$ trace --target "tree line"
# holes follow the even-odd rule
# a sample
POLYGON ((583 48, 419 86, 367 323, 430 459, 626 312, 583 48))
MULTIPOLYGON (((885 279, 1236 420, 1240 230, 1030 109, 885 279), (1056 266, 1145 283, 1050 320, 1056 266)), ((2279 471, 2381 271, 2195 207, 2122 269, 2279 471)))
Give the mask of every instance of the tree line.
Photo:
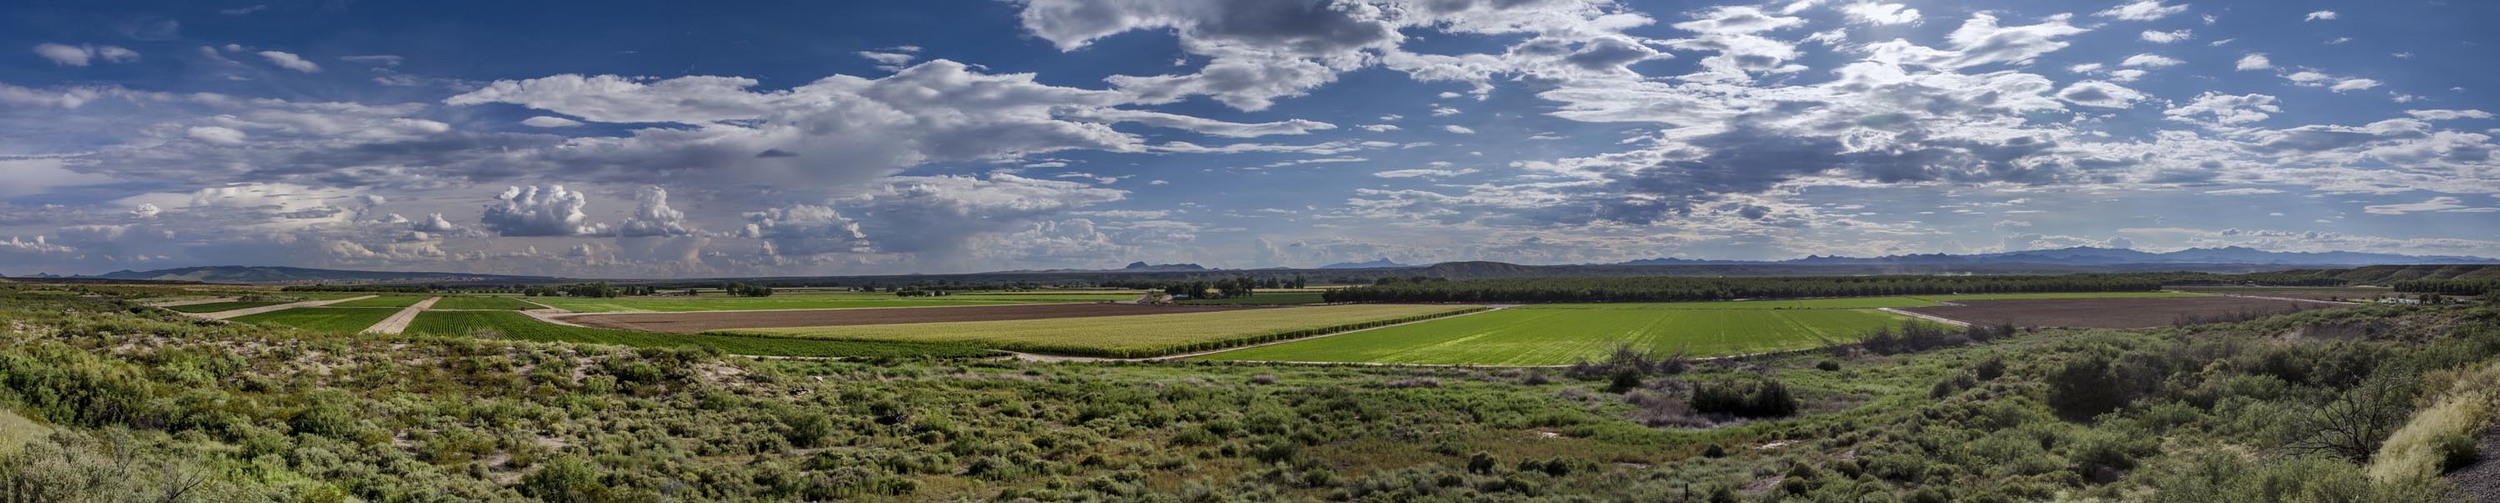
POLYGON ((2415 280, 2399 281, 2390 286, 2398 292, 2425 293, 2459 296, 2478 296, 2493 292, 2500 291, 2500 279, 2448 279, 2444 280, 2415 280))
POLYGON ((1660 277, 1574 278, 1536 278, 1388 283, 1323 292, 1326 302, 1641 302, 1949 294, 1984 293, 2156 291, 2161 287, 2160 278, 2147 275, 2069 275, 2065 276, 1868 276, 1840 277, 1660 277))

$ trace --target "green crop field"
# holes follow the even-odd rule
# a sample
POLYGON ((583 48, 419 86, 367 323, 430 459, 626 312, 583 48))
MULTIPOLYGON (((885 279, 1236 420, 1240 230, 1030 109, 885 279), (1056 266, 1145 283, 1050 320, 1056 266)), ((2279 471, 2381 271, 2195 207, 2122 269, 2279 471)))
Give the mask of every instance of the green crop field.
POLYGON ((233 318, 237 322, 283 325, 317 331, 350 333, 362 331, 387 318, 400 310, 386 307, 301 307, 233 318))
POLYGON ((1197 299, 1178 302, 1187 305, 1278 305, 1313 304, 1325 302, 1320 292, 1280 292, 1260 291, 1251 296, 1235 298, 1213 299, 1197 299))
POLYGON ((490 329, 512 339, 542 342, 561 342, 649 347, 703 346, 734 354, 773 356, 866 358, 891 357, 928 357, 947 358, 992 356, 998 353, 982 349, 940 344, 818 340, 724 335, 689 335, 577 327, 547 323, 518 312, 508 311, 429 311, 418 314, 405 333, 468 336, 478 329, 490 329))
POLYGON ((441 298, 429 308, 433 309, 460 310, 520 310, 539 309, 541 306, 510 297, 480 296, 450 296, 441 298))
POLYGON ((849 340, 943 342, 1028 352, 1111 357, 1143 357, 1212 349, 1412 321, 1480 309, 1474 306, 1424 305, 1349 305, 1126 316, 1002 321, 958 322, 726 330, 715 333, 849 340))
POLYGON ((1689 356, 1706 357, 1801 349, 1848 342, 1878 327, 1901 323, 1905 318, 1867 309, 1590 309, 1577 305, 1569 307, 1529 306, 1209 355, 1201 359, 1234 360, 1506 365, 1562 365, 1584 359, 1601 360, 1619 344, 1666 353, 1681 351, 1689 356))
POLYGON ((1941 305, 1939 301, 2022 299, 2080 299, 2198 297, 2204 295, 2172 292, 2083 292, 2079 293, 2022 293, 1830 298, 1777 300, 1667 302, 1531 304, 1534 309, 1624 310, 1777 310, 1800 309, 1859 309, 1925 307, 1941 305))
POLYGON ((937 297, 898 297, 889 293, 851 292, 809 292, 798 294, 778 294, 767 297, 738 297, 719 295, 688 297, 629 297, 607 298, 535 297, 528 300, 575 312, 605 312, 638 311, 674 312, 740 310, 859 308, 1014 304, 1072 302, 1093 302, 1134 299, 1138 294, 1083 293, 1079 292, 1021 292, 969 293, 937 297))
POLYGON ((261 301, 259 302, 221 302, 167 307, 166 309, 187 313, 210 313, 275 305, 289 303, 287 302, 261 301))
POLYGON ((424 295, 386 295, 369 298, 328 304, 322 307, 359 308, 402 308, 410 306, 431 297, 424 295))

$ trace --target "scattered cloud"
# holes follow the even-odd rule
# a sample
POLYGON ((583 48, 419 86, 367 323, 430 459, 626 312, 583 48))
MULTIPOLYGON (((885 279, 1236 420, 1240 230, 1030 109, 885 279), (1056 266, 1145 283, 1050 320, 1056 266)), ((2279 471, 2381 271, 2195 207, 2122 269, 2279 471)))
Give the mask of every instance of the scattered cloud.
POLYGON ((257 53, 273 65, 290 70, 306 73, 319 73, 321 69, 319 65, 292 53, 272 50, 265 50, 257 53))
POLYGON ((45 43, 34 46, 32 50, 35 54, 60 66, 70 66, 81 67, 90 66, 93 62, 122 63, 136 61, 141 57, 137 52, 123 47, 108 45, 71 45, 56 43, 45 43))
POLYGON ((2107 17, 2130 21, 2151 21, 2186 11, 2188 5, 2165 5, 2159 0, 2143 0, 2123 4, 2095 13, 2096 16, 2107 17))

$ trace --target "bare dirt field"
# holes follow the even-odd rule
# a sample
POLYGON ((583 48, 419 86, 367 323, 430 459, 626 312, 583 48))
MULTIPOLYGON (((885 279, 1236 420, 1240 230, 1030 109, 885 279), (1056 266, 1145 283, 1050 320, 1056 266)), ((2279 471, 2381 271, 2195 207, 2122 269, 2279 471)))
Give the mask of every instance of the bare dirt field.
POLYGON ((758 328, 836 326, 942 322, 989 321, 1187 313, 1245 309, 1228 307, 1158 306, 1126 304, 1032 304, 901 308, 746 311, 718 311, 663 313, 595 314, 560 317, 563 321, 593 327, 677 333, 697 333, 710 330, 758 328))
POLYGON ((2197 298, 2125 298, 1984 300, 1956 301, 1957 305, 1900 309, 1905 311, 1976 324, 1991 325, 2007 322, 2026 327, 2136 328, 2168 326, 2186 319, 2220 321, 2224 318, 2245 313, 2275 314, 2335 307, 2341 304, 2280 299, 2263 299, 2236 297, 2201 297, 2197 298))
POLYGON ((2173 290, 2220 295, 2309 299, 2314 300, 2338 300, 2351 301, 2387 297, 2400 297, 2406 295, 2387 288, 2373 287, 2243 287, 2221 286, 2186 286, 2168 288, 2173 290))

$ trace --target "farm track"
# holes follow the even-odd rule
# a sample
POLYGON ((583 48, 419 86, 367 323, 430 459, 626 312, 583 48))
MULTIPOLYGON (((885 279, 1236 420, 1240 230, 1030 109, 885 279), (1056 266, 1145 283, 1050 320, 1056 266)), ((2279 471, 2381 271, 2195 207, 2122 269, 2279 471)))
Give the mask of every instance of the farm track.
POLYGON ((221 297, 219 298, 201 299, 177 301, 153 302, 144 304, 151 307, 166 308, 202 304, 206 304, 237 301, 234 297, 221 297))
POLYGON ((317 307, 332 304, 378 297, 373 295, 329 300, 318 300, 275 305, 208 313, 186 313, 192 316, 212 320, 224 320, 238 317, 279 311, 302 307, 317 307))
MULTIPOLYGON (((1896 308, 1879 308, 1877 310, 1892 314, 1910 317, 1965 328, 1969 327, 1971 323, 1925 314, 1907 311, 1896 308)), ((1962 305, 1961 304, 1947 304, 1945 305, 1957 307, 1962 305)))
POLYGON ((442 297, 432 297, 406 307, 389 317, 371 327, 365 329, 362 333, 393 335, 403 333, 409 323, 420 313, 427 310, 442 297))

